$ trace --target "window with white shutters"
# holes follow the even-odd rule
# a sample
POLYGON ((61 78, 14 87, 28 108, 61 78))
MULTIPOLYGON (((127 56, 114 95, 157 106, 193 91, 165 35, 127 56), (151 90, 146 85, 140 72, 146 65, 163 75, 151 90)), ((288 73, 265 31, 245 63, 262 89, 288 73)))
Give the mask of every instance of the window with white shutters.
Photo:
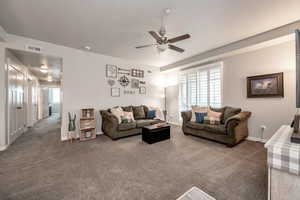
POLYGON ((218 64, 214 64, 213 67, 203 67, 197 70, 192 70, 194 71, 181 74, 180 78, 179 105, 180 111, 186 110, 190 109, 192 105, 204 106, 221 107, 222 104, 221 99, 221 92, 222 68, 222 64, 220 63, 218 64))

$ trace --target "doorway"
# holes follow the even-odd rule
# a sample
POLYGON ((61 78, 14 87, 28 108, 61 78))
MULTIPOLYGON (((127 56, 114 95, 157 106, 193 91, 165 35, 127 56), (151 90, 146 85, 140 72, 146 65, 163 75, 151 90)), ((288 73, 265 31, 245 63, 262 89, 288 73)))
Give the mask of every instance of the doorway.
POLYGON ((62 107, 61 105, 62 93, 61 89, 62 71, 62 58, 35 53, 12 49, 6 49, 5 55, 6 59, 7 84, 6 91, 7 96, 6 103, 6 145, 10 145, 21 135, 26 132, 29 128, 34 127, 37 122, 52 115, 60 116, 62 107))
POLYGON ((19 136, 24 132, 24 128, 26 127, 25 115, 24 98, 24 74, 11 65, 8 65, 8 108, 9 114, 8 112, 9 119, 8 138, 10 143, 11 143, 19 136))

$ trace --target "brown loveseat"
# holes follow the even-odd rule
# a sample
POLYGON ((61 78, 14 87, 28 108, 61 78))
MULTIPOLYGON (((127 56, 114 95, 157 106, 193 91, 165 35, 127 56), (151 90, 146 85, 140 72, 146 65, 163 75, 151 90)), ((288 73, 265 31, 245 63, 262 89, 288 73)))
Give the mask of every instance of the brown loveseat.
POLYGON ((251 112, 245 111, 240 111, 242 109, 229 107, 229 106, 217 109, 210 108, 216 112, 222 112, 221 119, 221 124, 217 125, 206 124, 202 123, 202 124, 191 121, 192 115, 192 111, 186 111, 181 113, 183 121, 182 129, 185 135, 192 135, 201 137, 223 143, 230 147, 235 145, 244 139, 248 136, 248 119, 251 115, 251 112))
POLYGON ((131 123, 123 123, 119 124, 118 121, 117 117, 110 112, 110 109, 106 110, 100 110, 100 112, 102 119, 102 131, 108 136, 112 139, 115 140, 124 137, 141 134, 142 130, 142 126, 146 126, 164 122, 158 119, 146 119, 147 113, 149 109, 147 106, 141 105, 143 106, 132 106, 122 107, 123 110, 127 112, 133 112, 134 117, 135 121, 131 123))

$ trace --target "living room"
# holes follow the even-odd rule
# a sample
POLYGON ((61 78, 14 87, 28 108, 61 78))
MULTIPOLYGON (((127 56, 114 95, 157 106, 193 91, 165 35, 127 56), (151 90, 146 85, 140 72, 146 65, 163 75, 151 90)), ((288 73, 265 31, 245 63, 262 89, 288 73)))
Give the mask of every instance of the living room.
MULTIPOLYGON (((22 2, 12 0, 0 2, 0 199, 216 199, 297 199, 300 185, 298 155, 300 147, 291 137, 299 125, 297 116, 299 105, 297 91, 298 81, 297 74, 296 47, 299 43, 300 18, 298 1, 275 1, 265 0, 258 2, 233 1, 193 1, 189 3, 178 1, 134 1, 130 2, 112 1, 103 2, 55 1, 39 2, 32 0, 22 2), (10 67, 17 69, 34 67, 41 71, 46 61, 54 58, 59 62, 60 100, 60 115, 40 117, 30 123, 26 118, 20 133, 10 140, 12 115, 9 108, 11 86, 9 81, 10 67), (17 63, 11 63, 11 52, 16 56, 17 63), (18 56, 18 52, 29 55, 25 60, 18 56), (39 59, 35 66, 36 57, 48 59, 39 59), (289 154, 281 145, 289 149, 289 154)), ((30 93, 28 88, 29 78, 25 78, 21 88, 14 90, 22 95, 22 106, 16 106, 16 110, 24 109, 25 117, 32 117, 28 105, 30 93)), ((39 80, 36 87, 42 90, 52 86, 46 86, 39 80)), ((49 63, 47 75, 55 65, 49 63)), ((51 106, 47 103, 46 110, 51 106)))

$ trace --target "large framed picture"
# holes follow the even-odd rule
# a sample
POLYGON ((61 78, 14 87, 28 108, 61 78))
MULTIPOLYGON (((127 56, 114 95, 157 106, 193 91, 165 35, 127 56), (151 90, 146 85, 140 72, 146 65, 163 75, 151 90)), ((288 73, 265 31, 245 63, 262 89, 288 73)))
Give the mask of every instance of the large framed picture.
POLYGON ((117 72, 118 74, 117 67, 117 66, 107 64, 106 67, 106 77, 111 78, 117 78, 117 72))
POLYGON ((283 76, 283 72, 280 73, 268 74, 256 76, 247 77, 247 97, 250 98, 255 98, 276 97, 284 97, 284 91, 283 76))

